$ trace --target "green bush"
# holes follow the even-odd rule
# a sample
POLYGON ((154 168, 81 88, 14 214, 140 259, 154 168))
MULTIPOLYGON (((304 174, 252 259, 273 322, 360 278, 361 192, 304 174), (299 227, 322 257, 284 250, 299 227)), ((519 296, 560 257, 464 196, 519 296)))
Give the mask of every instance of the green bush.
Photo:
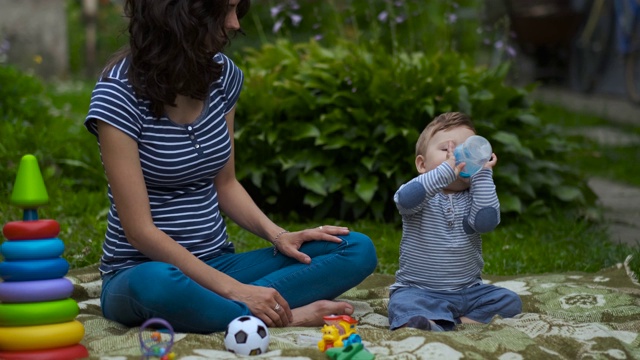
MULTIPOLYGON (((3 136, 0 145, 0 191, 6 195, 11 191, 19 162, 22 156, 28 153, 36 156, 45 175, 61 181, 63 176, 66 182, 64 186, 72 190, 81 187, 92 189, 104 189, 104 176, 95 139, 88 136, 82 125, 83 117, 71 118, 63 115, 64 110, 53 107, 51 98, 46 95, 45 88, 39 79, 9 66, 0 66, 0 132, 3 136)), ((90 90, 84 97, 88 106, 90 90)))
POLYGON ((0 133, 2 137, 0 144, 0 219, 2 224, 12 221, 22 220, 22 209, 9 202, 21 157, 29 153, 36 156, 49 197, 49 203, 37 209, 39 218, 57 220, 61 226, 59 237, 65 242, 65 257, 74 268, 95 263, 101 252, 100 246, 106 227, 106 210, 109 204, 106 194, 106 181, 100 160, 95 138, 84 129, 83 122, 86 112, 81 114, 82 109, 88 106, 91 90, 85 85, 70 87, 55 87, 55 95, 49 96, 49 85, 45 86, 39 79, 7 66, 0 66, 0 133), (66 106, 54 106, 54 100, 66 106))
POLYGON ((495 177, 503 212, 545 211, 555 204, 574 208, 592 204, 595 198, 582 179, 564 164, 565 154, 575 146, 539 122, 528 99, 529 89, 514 88, 503 84, 509 66, 488 69, 471 66, 469 60, 454 52, 444 52, 429 56, 419 52, 391 54, 381 48, 368 49, 346 42, 327 49, 314 42, 294 44, 283 40, 258 50, 250 49, 237 61, 247 77, 238 108, 236 137, 238 176, 261 206, 276 213, 286 209, 296 209, 296 216, 318 218, 328 215, 344 219, 366 217, 388 220, 397 217, 392 197, 399 185, 416 175, 414 165, 414 146, 420 131, 437 114, 448 111, 463 111, 473 117, 479 134, 489 138, 499 159, 495 177))

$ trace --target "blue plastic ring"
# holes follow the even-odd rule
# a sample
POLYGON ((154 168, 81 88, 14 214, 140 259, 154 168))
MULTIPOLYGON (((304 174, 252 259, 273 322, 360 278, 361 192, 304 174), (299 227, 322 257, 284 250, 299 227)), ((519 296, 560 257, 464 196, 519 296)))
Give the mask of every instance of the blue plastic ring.
POLYGON ((44 280, 26 281, 0 282, 0 302, 12 303, 33 302, 50 301, 64 299, 72 296, 74 288, 73 284, 68 278, 58 278, 56 279, 44 280))
POLYGON ((64 251, 64 242, 58 238, 49 238, 51 239, 33 240, 7 241, 0 245, 0 253, 4 256, 5 260, 30 260, 55 258, 60 257, 64 251))
POLYGON ((69 263, 64 259, 59 257, 52 259, 31 260, 9 261, 0 262, 0 277, 8 282, 17 281, 46 280, 64 277, 67 273, 69 269, 69 263))

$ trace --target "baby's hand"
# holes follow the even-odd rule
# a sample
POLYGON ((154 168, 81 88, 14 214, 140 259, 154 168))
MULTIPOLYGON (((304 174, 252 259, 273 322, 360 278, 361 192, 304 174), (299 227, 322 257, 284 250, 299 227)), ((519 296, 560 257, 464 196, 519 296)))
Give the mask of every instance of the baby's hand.
POLYGON ((497 157, 495 153, 492 153, 492 155, 489 161, 487 161, 483 167, 483 168, 492 169, 497 163, 497 157))
POLYGON ((447 153, 445 162, 447 162, 451 167, 454 171, 457 178, 461 171, 464 167, 466 163, 462 162, 456 166, 456 159, 454 153, 455 146, 453 142, 454 141, 449 141, 447 147, 447 153))

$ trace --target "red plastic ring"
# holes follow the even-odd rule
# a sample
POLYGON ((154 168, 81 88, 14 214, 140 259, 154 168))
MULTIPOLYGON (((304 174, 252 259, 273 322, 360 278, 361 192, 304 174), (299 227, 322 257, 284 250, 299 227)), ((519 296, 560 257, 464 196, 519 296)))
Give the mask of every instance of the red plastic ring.
POLYGON ((60 233, 60 226, 57 221, 50 219, 40 219, 42 220, 20 221, 15 221, 6 223, 3 228, 3 235, 9 240, 29 240, 54 238, 60 233))
POLYGON ((76 359, 83 359, 89 357, 88 350, 81 344, 72 345, 64 347, 41 350, 19 351, 0 351, 0 359, 7 360, 31 360, 35 359, 42 360, 54 360, 67 359, 71 360, 76 359))

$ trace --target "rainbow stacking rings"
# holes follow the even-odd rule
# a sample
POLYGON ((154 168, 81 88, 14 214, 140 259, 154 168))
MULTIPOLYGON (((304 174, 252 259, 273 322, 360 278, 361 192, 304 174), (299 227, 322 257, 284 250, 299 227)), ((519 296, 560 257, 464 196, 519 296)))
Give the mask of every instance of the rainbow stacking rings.
POLYGON ((79 307, 76 301, 71 298, 74 288, 72 282, 64 277, 69 270, 69 263, 62 257, 65 247, 63 241, 57 238, 61 228, 57 221, 49 219, 38 220, 37 207, 47 204, 49 199, 36 158, 29 154, 22 157, 10 199, 11 203, 23 208, 23 221, 15 221, 7 223, 2 227, 2 232, 7 241, 0 244, 0 278, 0 360, 52 360, 85 358, 89 356, 87 349, 80 342, 85 334, 84 325, 75 319, 79 313, 79 307))
POLYGON ((57 238, 48 239, 25 241, 7 241, 0 245, 0 254, 2 254, 6 260, 10 261, 15 260, 26 260, 43 259, 60 257, 63 253, 65 247, 63 241, 57 238))
POLYGON ((15 221, 6 223, 3 228, 3 235, 9 240, 29 240, 54 238, 60 233, 60 226, 57 221, 50 219, 41 219, 43 220, 21 221, 15 221))
POLYGON ((72 282, 65 278, 57 278, 55 279, 43 280, 7 282, 0 282, 0 302, 10 303, 33 302, 57 300, 68 298, 72 295, 74 287, 72 282))
POLYGON ((78 344, 84 335, 84 327, 78 320, 54 324, 14 327, 0 327, 0 349, 8 351, 39 350, 63 347, 78 344))
POLYGON ((27 351, 0 351, 0 359, 7 360, 26 360, 30 359, 47 360, 74 359, 81 359, 89 357, 87 349, 83 345, 77 344, 75 345, 51 349, 27 351))
POLYGON ((72 298, 66 298, 68 299, 41 302, 25 303, 0 303, 0 326, 5 326, 9 327, 14 326, 45 325, 50 324, 68 322, 76 318, 79 312, 79 306, 72 298))
POLYGON ((69 264, 65 259, 58 257, 59 258, 32 260, 8 261, 0 262, 0 276, 6 281, 21 281, 42 280, 60 278, 65 276, 69 269, 69 264))

